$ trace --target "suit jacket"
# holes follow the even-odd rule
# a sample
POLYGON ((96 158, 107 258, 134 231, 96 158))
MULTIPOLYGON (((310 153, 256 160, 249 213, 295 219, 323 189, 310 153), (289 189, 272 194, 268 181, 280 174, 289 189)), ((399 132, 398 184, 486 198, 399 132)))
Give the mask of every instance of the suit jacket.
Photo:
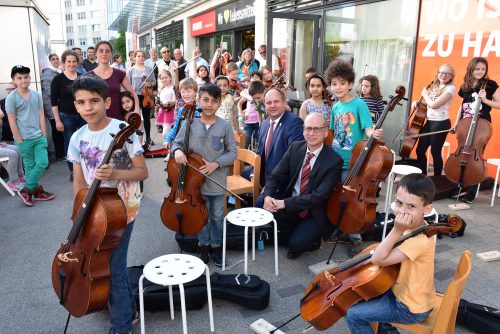
POLYGON ((291 112, 285 111, 275 129, 273 135, 269 152, 267 159, 265 153, 266 139, 270 126, 271 120, 267 119, 263 122, 259 131, 259 141, 257 153, 261 158, 261 178, 260 182, 263 187, 265 183, 266 177, 270 175, 275 167, 279 162, 289 147, 292 142, 304 140, 303 133, 303 120, 291 112))
POLYGON ((310 210, 310 213, 319 224, 321 229, 322 236, 326 240, 334 230, 334 226, 328 220, 326 209, 327 201, 335 186, 340 183, 341 179, 343 159, 328 146, 324 145, 317 158, 312 169, 308 185, 308 194, 305 195, 292 197, 294 186, 300 176, 300 172, 305 156, 307 148, 307 143, 303 141, 292 143, 283 157, 266 181, 263 197, 269 196, 285 200, 285 213, 288 215, 295 215, 304 210, 310 210))

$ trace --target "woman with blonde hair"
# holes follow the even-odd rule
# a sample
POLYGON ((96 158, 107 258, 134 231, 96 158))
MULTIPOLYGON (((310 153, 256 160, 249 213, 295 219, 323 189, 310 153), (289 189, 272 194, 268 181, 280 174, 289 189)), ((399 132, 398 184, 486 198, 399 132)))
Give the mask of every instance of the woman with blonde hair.
POLYGON ((238 81, 242 82, 245 81, 250 81, 250 77, 252 73, 257 72, 258 72, 259 68, 259 64, 257 62, 254 57, 254 54, 252 50, 248 48, 249 49, 245 49, 242 53, 242 60, 240 64, 238 66, 238 81))
MULTIPOLYGON (((452 65, 448 64, 444 64, 439 67, 429 88, 424 87, 422 91, 422 97, 427 105, 427 120, 420 133, 421 134, 432 132, 447 130, 451 128, 451 122, 449 116, 449 109, 456 91, 456 89, 452 82, 455 76, 455 71, 452 65)), ((441 152, 448 133, 447 131, 420 137, 416 150, 419 167, 425 175, 427 172, 427 158, 426 153, 430 145, 433 162, 434 175, 442 175, 443 161, 441 152)))

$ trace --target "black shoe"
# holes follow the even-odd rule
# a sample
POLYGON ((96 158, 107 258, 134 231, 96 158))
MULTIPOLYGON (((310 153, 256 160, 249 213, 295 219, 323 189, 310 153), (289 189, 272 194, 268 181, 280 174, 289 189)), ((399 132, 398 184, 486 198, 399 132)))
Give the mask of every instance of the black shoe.
POLYGON ((222 247, 215 247, 213 248, 212 249, 212 254, 211 254, 213 262, 214 262, 215 266, 222 268, 222 247))
POLYGON ((302 253, 303 252, 299 252, 293 251, 289 249, 287 254, 287 258, 290 259, 295 259, 299 257, 302 253))
POLYGON ((206 264, 208 263, 210 258, 209 257, 209 246, 200 246, 200 259, 206 264))

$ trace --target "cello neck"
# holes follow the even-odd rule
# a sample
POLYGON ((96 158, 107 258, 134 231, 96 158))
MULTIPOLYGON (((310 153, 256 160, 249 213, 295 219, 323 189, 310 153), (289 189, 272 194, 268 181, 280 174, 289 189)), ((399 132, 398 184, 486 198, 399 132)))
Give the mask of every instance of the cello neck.
MULTIPOLYGON (((465 144, 465 146, 471 146, 474 136, 476 126, 479 115, 479 111, 481 108, 481 99, 476 95, 475 100, 476 98, 476 109, 475 107, 473 118, 470 126, 465 144)), ((476 94, 478 93, 473 93, 476 94)))
MULTIPOLYGON (((76 240, 84 223, 91 205, 96 193, 99 188, 101 184, 101 180, 95 178, 90 186, 86 195, 77 213, 73 227, 70 232, 67 240, 71 243, 75 243, 76 240)), ((108 148, 104 157, 99 167, 105 164, 109 163, 116 144, 116 138, 113 138, 112 142, 108 148)))
MULTIPOLYGON (((371 250, 370 252, 360 255, 342 263, 338 268, 341 272, 349 269, 369 259, 373 256, 374 250, 371 250)), ((431 225, 425 225, 413 231, 401 236, 398 240, 393 247, 394 248, 398 246, 408 239, 413 237, 421 233, 426 231, 431 228, 431 225)))

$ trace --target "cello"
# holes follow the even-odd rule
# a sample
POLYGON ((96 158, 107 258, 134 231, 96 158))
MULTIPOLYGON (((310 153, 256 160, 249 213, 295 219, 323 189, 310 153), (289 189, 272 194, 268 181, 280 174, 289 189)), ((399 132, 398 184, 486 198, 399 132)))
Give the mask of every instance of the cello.
MULTIPOLYGON (((352 152, 349 174, 343 184, 337 186, 329 197, 327 205, 327 214, 329 219, 332 224, 337 226, 343 232, 347 234, 359 232, 362 233, 368 230, 372 226, 375 221, 377 204, 376 199, 376 195, 378 184, 386 179, 393 165, 393 156, 391 150, 385 146, 383 142, 371 137, 367 140, 363 140, 357 143, 352 152)), ((388 113, 393 110, 400 100, 404 98, 405 90, 404 86, 398 86, 395 91, 397 95, 392 98, 376 124, 377 130, 381 127, 388 113)))
MULTIPOLYGON (((300 311, 302 318, 318 330, 328 329, 344 316, 352 305, 361 300, 369 300, 386 292, 395 282, 399 273, 400 263, 383 267, 373 264, 370 260, 378 243, 368 247, 359 255, 350 260, 343 262, 339 267, 327 270, 318 274, 308 286, 301 301, 300 311)), ((398 246, 408 239, 422 233, 430 237, 439 233, 457 232, 462 227, 462 220, 457 215, 450 215, 447 222, 423 226, 400 237, 393 247, 398 246)))
MULTIPOLYGON (((162 205, 160 214, 163 224, 171 230, 182 234, 195 234, 201 231, 207 220, 208 216, 208 211, 201 194, 201 187, 205 181, 204 175, 196 172, 194 168, 187 169, 188 166, 175 163, 175 159, 170 159, 167 165, 168 181, 171 186, 171 192, 164 200, 162 205)), ((187 153, 189 148, 189 139, 191 124, 194 118, 195 104, 185 104, 186 114, 185 116, 186 120, 185 133, 182 151, 187 153)), ((194 167, 199 170, 201 166, 205 165, 201 156, 192 152, 186 155, 189 166, 194 167)))
MULTIPOLYGON (((109 262, 112 250, 117 247, 127 225, 127 214, 125 206, 118 193, 116 188, 100 188, 101 181, 95 178, 90 187, 81 189, 75 197, 72 216, 73 226, 66 240, 55 255, 52 266, 52 283, 60 304, 64 306, 72 316, 78 317, 107 308, 110 289, 110 283, 111 273, 109 267, 109 262)), ((114 151, 123 147, 125 141, 129 141, 128 137, 138 130, 142 120, 138 114, 132 113, 128 118, 129 125, 122 123, 120 131, 115 135, 111 134, 113 139, 101 163, 103 165, 109 162, 114 151)))
POLYGON ((482 118, 479 118, 479 112, 481 108, 481 100, 475 91, 472 95, 476 98, 476 106, 474 112, 474 116, 461 119, 457 125, 456 129, 456 133, 458 145, 456 150, 447 160, 444 167, 444 171, 447 178, 451 181, 463 186, 470 186, 478 184, 484 179, 486 171, 486 162, 484 158, 484 150, 492 134, 492 128, 490 122, 482 118))
MULTIPOLYGON (((416 104, 416 105, 410 114, 409 118, 414 117, 408 124, 405 138, 402 144, 399 155, 404 158, 409 158, 412 151, 419 137, 418 136, 423 126, 426 119, 427 113, 427 105, 422 95, 416 104)), ((426 87, 428 89, 432 86, 433 82, 432 80, 426 87)))

